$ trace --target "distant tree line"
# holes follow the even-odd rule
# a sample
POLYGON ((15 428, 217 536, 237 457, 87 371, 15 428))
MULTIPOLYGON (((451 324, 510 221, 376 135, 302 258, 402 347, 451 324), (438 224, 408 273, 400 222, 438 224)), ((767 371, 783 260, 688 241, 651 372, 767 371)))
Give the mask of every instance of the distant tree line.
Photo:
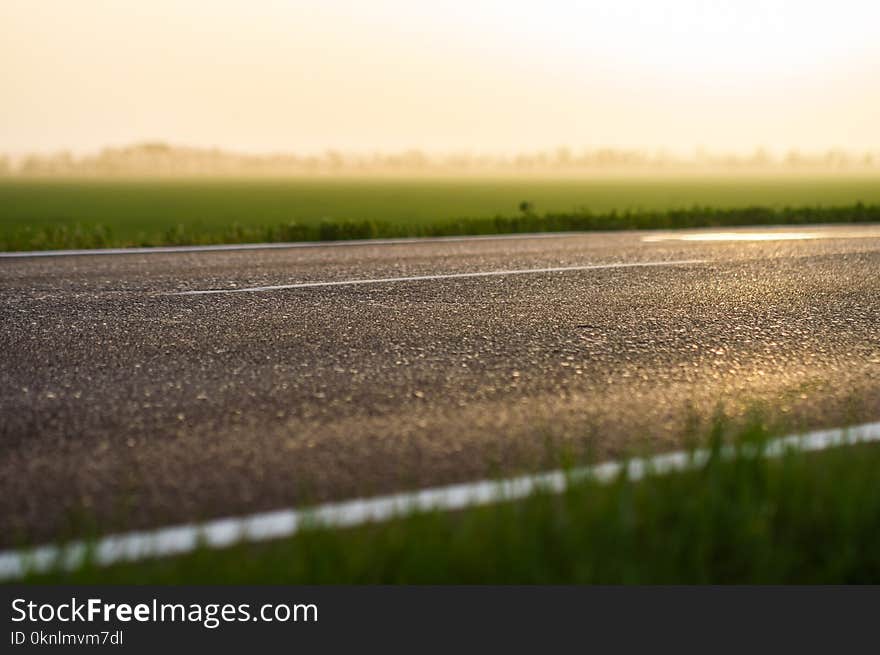
POLYGON ((458 153, 437 155, 415 150, 393 153, 355 154, 329 150, 319 155, 271 154, 243 154, 218 149, 183 147, 158 142, 103 149, 95 154, 76 156, 66 151, 45 155, 33 154, 16 158, 0 155, 0 176, 39 177, 186 176, 304 176, 409 174, 413 175, 542 173, 639 172, 764 171, 841 172, 880 171, 880 152, 853 153, 838 148, 819 153, 808 153, 792 150, 782 155, 775 155, 760 147, 748 155, 718 154, 699 149, 689 157, 660 152, 604 148, 575 151, 569 148, 501 156, 458 153))

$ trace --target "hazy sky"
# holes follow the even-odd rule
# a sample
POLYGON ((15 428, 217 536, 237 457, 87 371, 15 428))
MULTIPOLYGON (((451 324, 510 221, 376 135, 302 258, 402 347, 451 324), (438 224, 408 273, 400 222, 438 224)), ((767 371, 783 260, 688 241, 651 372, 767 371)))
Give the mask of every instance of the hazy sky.
POLYGON ((508 152, 568 145, 576 148, 608 145, 691 152, 696 146, 725 150, 843 147, 880 150, 880 1, 642 0, 569 1, 409 0, 189 0, 0 0, 1 151, 16 152, 67 148, 79 152, 150 139, 251 151, 396 150, 413 147, 436 151, 508 152))

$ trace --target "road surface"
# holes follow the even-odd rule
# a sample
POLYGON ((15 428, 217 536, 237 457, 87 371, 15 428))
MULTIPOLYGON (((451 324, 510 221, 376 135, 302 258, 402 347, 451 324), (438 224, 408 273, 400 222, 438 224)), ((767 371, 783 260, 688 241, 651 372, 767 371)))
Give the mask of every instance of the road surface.
POLYGON ((880 226, 641 232, 239 250, 0 258, 0 545, 41 541, 89 531, 125 530, 434 485, 557 466, 561 456, 603 458, 675 448, 720 408, 736 417, 760 407, 781 429, 826 427, 880 419, 880 226))

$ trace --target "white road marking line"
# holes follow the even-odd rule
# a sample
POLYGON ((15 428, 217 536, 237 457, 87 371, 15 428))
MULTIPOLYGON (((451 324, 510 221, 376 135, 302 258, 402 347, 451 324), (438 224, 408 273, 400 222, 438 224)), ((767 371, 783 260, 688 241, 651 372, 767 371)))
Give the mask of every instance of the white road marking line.
POLYGON ((226 289, 191 290, 166 294, 178 296, 187 295, 202 295, 259 292, 294 289, 373 284, 470 278, 578 271, 626 268, 667 266, 705 263, 706 260, 683 260, 640 262, 597 264, 576 266, 505 270, 408 276, 387 278, 342 280, 338 281, 322 281, 226 289))
MULTIPOLYGON (((0 251, 0 259, 44 257, 95 256, 145 254, 217 252, 237 251, 365 246, 405 245, 455 242, 545 239, 615 235, 638 234, 641 230, 609 230, 589 231, 571 231, 489 235, 470 235, 435 237, 415 237, 376 239, 358 239, 330 241, 262 243, 199 245, 55 250, 21 251, 0 251)), ((843 232, 835 231, 826 233, 814 232, 812 236, 788 237, 805 239, 878 238, 880 234, 868 232, 843 232)), ((643 242, 657 242, 670 240, 701 241, 726 240, 717 238, 700 238, 699 234, 683 235, 648 235, 640 237, 643 242)), ((753 232, 758 237, 749 239, 742 237, 727 240, 777 240, 772 233, 753 232)), ((743 233, 731 232, 727 235, 738 235, 743 233)))
POLYGON ((562 238, 587 235, 582 232, 546 232, 544 233, 532 233, 435 237, 419 237, 384 239, 361 239, 330 241, 233 244, 200 245, 86 249, 27 251, 0 251, 0 258, 53 257, 107 255, 216 252, 285 249, 363 246, 406 245, 425 243, 440 243, 455 242, 562 238))
POLYGON ((775 232, 771 231, 761 232, 734 231, 724 232, 703 232, 680 234, 659 234, 645 235, 641 237, 642 242, 651 243, 667 241, 702 242, 753 242, 807 240, 875 238, 880 238, 880 231, 842 231, 838 230, 830 232, 805 231, 789 232, 775 232))
MULTIPOLYGON (((48 572, 56 569, 73 570, 87 562, 99 566, 188 553, 200 547, 218 549, 245 542, 256 542, 293 536, 304 527, 316 524, 333 528, 343 528, 384 521, 418 511, 455 510, 523 498, 539 490, 557 493, 564 491, 570 483, 588 479, 607 484, 625 471, 631 480, 640 480, 650 473, 662 475, 699 468, 709 460, 710 452, 706 448, 691 452, 681 451, 625 461, 613 461, 569 471, 560 470, 499 480, 486 480, 377 497, 324 504, 305 509, 287 509, 216 520, 199 524, 191 523, 151 530, 106 536, 93 543, 76 542, 63 546, 46 545, 29 549, 0 551, 0 580, 19 579, 30 573, 48 572)), ((851 427, 823 430, 775 439, 765 443, 765 457, 779 457, 788 451, 811 452, 847 445, 880 442, 880 421, 851 427)), ((732 445, 722 449, 723 457, 732 457, 737 451, 732 445)))

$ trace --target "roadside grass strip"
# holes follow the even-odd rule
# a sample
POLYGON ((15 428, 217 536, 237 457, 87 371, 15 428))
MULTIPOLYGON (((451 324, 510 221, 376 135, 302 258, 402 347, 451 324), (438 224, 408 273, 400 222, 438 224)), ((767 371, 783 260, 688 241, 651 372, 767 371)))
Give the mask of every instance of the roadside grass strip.
MULTIPOLYGON (((594 212, 586 208, 540 214, 526 212, 515 215, 437 218, 425 221, 411 219, 383 220, 382 216, 401 211, 399 204, 390 202, 372 217, 363 216, 363 208, 351 207, 351 215, 363 218, 301 218, 278 222, 267 217, 239 220, 240 216, 253 214, 253 203, 268 201, 256 192, 235 208, 235 218, 229 216, 230 208, 218 200, 216 187, 193 191, 203 202, 218 203, 210 213, 187 214, 185 201, 182 206, 166 205, 164 211, 154 214, 161 191, 154 188, 132 206, 121 206, 112 212, 110 208, 120 194, 111 187, 94 196, 75 213, 68 202, 52 210, 40 209, 46 199, 38 189, 7 203, 11 208, 5 211, 2 205, 4 187, 0 184, 0 252, 29 251, 26 256, 34 256, 35 251, 69 251, 54 254, 84 254, 86 250, 140 248, 132 252, 146 253, 145 247, 216 246, 240 244, 251 250, 258 244, 288 244, 292 242, 350 242, 356 240, 393 240, 405 238, 481 236, 628 230, 666 230, 688 228, 719 228, 832 224, 880 224, 880 204, 857 203, 832 206, 755 206, 735 207, 697 206, 675 209, 631 209, 594 212)), ((295 210, 296 200, 288 199, 286 204, 278 202, 275 211, 295 210)))
POLYGON ((621 479, 636 482, 652 477, 699 470, 713 461, 731 461, 781 458, 785 454, 817 452, 839 447, 880 442, 880 421, 844 428, 828 429, 768 440, 756 439, 686 451, 678 451, 652 456, 496 480, 485 480, 376 497, 329 503, 301 509, 285 509, 199 523, 189 523, 152 530, 111 535, 91 541, 77 541, 62 545, 49 545, 0 552, 0 580, 8 581, 61 571, 74 572, 87 566, 94 568, 177 556, 290 537, 313 528, 331 530, 357 527, 430 512, 449 512, 527 498, 538 493, 557 495, 587 480, 603 486, 621 479))

